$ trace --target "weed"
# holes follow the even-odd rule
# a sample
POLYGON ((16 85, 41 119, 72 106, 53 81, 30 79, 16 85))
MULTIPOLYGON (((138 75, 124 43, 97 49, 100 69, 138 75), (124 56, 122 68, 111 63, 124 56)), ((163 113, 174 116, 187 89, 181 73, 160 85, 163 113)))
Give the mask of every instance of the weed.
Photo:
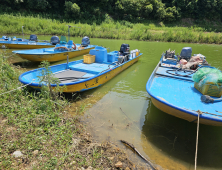
POLYGON ((116 21, 109 19, 104 21, 99 24, 95 21, 91 25, 83 23, 75 23, 75 21, 70 23, 63 22, 63 23, 58 20, 52 19, 45 19, 38 16, 27 16, 3 14, 0 14, 0 32, 3 34, 17 34, 21 33, 21 27, 24 26, 24 30, 25 34, 31 34, 58 35, 63 35, 67 34, 67 25, 75 25, 74 30, 70 32, 70 36, 84 36, 86 35, 90 37, 97 38, 124 39, 132 39, 146 41, 157 41, 180 42, 189 42, 210 43, 214 43, 221 44, 220 33, 214 33, 217 32, 222 32, 221 25, 218 25, 206 23, 196 23, 196 25, 184 27, 184 24, 181 20, 181 23, 169 24, 160 23, 153 21, 144 21, 144 23, 131 23, 128 21, 116 21), (216 31, 211 33, 211 30, 216 31))
POLYGON ((99 152, 96 146, 93 150, 92 157, 92 166, 95 167, 96 167, 97 163, 97 160, 102 157, 102 154, 100 153, 99 152))
POLYGON ((1 136, 0 145, 0 160, 2 169, 8 169, 11 167, 18 169, 20 165, 11 155, 14 151, 19 150, 26 156, 28 157, 26 163, 22 163, 24 167, 36 159, 40 161, 34 166, 40 169, 54 169, 58 166, 64 147, 69 148, 70 143, 72 140, 73 133, 77 132, 75 124, 76 118, 67 119, 63 118, 62 110, 67 104, 66 100, 61 100, 57 97, 52 100, 50 96, 41 91, 42 92, 30 91, 28 88, 13 90, 22 85, 18 80, 18 76, 21 74, 22 70, 16 68, 5 60, 4 54, 0 54, 0 94, 2 94, 0 98, 0 124, 1 122, 0 131, 1 136), (37 159, 32 153, 34 150, 38 150, 40 154, 37 159), (59 155, 59 157, 54 157, 51 155, 59 155), (3 94, 4 93, 9 91, 14 90, 9 93, 3 94), (3 125, 1 120, 5 120, 3 125))

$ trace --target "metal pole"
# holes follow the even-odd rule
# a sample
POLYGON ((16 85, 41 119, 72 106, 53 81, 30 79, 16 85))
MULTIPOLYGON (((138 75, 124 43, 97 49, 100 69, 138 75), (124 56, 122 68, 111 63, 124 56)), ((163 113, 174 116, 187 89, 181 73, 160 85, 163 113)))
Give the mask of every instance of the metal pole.
POLYGON ((67 68, 68 70, 69 60, 69 56, 67 54, 67 68))
POLYGON ((68 42, 70 39, 70 27, 72 26, 68 25, 68 42))
POLYGON ((24 41, 24 37, 23 28, 24 26, 22 26, 22 29, 23 39, 24 41))

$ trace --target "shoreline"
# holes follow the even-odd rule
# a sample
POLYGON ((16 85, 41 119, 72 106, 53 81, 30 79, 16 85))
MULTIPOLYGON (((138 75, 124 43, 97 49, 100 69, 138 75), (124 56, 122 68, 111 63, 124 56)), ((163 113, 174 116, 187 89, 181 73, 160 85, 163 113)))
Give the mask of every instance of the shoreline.
MULTIPOLYGON (((22 169, 34 169, 53 169, 57 168, 89 170, 96 169, 117 169, 121 168, 128 169, 146 169, 150 167, 137 162, 132 162, 123 149, 121 149, 111 142, 105 141, 101 143, 96 142, 88 132, 86 127, 87 125, 80 121, 80 117, 88 107, 81 109, 87 102, 91 102, 90 96, 84 96, 84 94, 78 94, 74 97, 72 97, 61 94, 54 99, 45 91, 37 92, 29 88, 24 88, 1 95, 0 104, 0 133, 1 137, 0 144, 0 149, 1 153, 0 160, 0 164, 3 169, 13 168, 22 169), (20 155, 16 155, 16 153, 20 153, 20 155), (71 114, 71 111, 76 114, 71 114)), ((1 68, 0 75, 0 95, 23 85, 18 80, 19 73, 26 71, 26 69, 15 66, 7 61, 7 57, 3 54, 0 54, 0 64, 1 68)))

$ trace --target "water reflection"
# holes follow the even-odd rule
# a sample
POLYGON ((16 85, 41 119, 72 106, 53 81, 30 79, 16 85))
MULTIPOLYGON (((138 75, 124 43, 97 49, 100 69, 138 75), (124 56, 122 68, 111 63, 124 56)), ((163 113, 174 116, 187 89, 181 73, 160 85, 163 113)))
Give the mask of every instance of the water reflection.
MULTIPOLYGON (((194 165, 195 154, 196 144, 196 135, 197 125, 181 119, 174 117, 163 112, 158 109, 150 102, 149 102, 142 131, 143 148, 145 153, 149 155, 156 163, 161 165, 165 168, 172 169, 193 169, 194 165), (152 143, 150 144, 157 149, 154 150, 158 153, 151 153, 147 148, 147 143, 152 143)), ((199 138, 198 154, 197 165, 197 169, 222 169, 222 164, 221 160, 222 154, 221 138, 222 129, 221 127, 217 127, 202 125, 200 125, 199 138)))

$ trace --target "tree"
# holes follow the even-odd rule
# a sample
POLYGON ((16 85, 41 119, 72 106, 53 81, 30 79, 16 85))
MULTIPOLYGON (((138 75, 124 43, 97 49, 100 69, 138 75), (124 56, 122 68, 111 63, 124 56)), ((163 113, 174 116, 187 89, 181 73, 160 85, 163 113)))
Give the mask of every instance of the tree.
POLYGON ((80 7, 75 3, 69 2, 71 1, 66 1, 65 4, 65 16, 68 18, 73 18, 71 17, 78 18, 80 14, 80 7))

